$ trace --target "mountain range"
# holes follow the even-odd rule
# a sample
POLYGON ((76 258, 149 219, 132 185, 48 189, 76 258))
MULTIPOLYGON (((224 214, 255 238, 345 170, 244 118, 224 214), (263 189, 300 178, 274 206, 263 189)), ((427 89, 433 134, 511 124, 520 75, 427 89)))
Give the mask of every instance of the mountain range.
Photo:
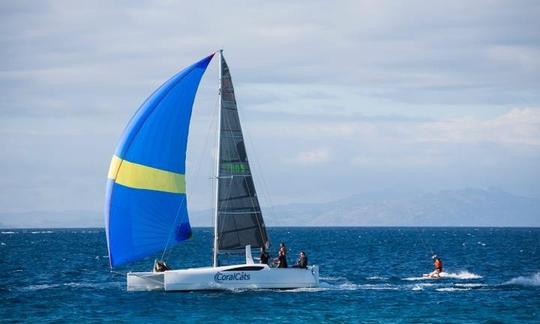
MULTIPOLYGON (((502 226, 513 226, 536 227, 540 226, 540 198, 521 197, 501 190, 471 188, 467 189, 439 191, 425 194, 391 197, 383 195, 355 195, 342 199, 329 202, 313 203, 296 203, 263 208, 263 213, 267 226, 502 226)), ((45 211, 19 213, 0 213, 0 228, 88 227, 103 227, 103 217, 100 211, 63 211, 59 212, 45 211)), ((190 212, 191 226, 210 226, 213 211, 210 209, 190 212)))
MULTIPOLYGON (((517 196, 500 190, 492 189, 472 189, 448 190, 425 194, 414 195, 404 198, 386 198, 359 195, 355 195, 331 202, 319 203, 278 205, 271 208, 263 208, 265 221, 268 226, 540 226, 540 199, 517 196)), ((192 224, 208 226, 211 219, 211 210, 191 213, 192 224)))

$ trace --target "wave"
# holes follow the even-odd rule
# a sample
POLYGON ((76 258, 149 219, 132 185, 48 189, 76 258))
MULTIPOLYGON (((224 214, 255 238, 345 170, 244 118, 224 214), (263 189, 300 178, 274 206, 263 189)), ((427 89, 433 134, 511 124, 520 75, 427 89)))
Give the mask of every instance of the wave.
MULTIPOLYGON (((453 283, 445 282, 447 283, 439 282, 419 282, 411 284, 392 284, 388 283, 368 284, 356 284, 351 282, 347 282, 339 284, 334 284, 321 282, 320 287, 326 290, 408 290, 413 291, 434 290, 443 292, 460 291, 465 291, 487 287, 487 284, 477 283, 453 283)), ((463 275, 467 278, 471 277, 478 278, 470 275, 463 275)))
POLYGON ((48 284, 38 284, 26 286, 21 288, 21 290, 26 291, 32 291, 48 289, 61 287, 62 286, 72 288, 84 288, 103 289, 122 286, 125 284, 122 282, 109 282, 101 283, 79 282, 70 282, 66 283, 58 284, 60 283, 48 284))
POLYGON ((2 234, 14 234, 17 232, 11 231, 4 231, 0 232, 2 234))
POLYGON ((33 234, 50 234, 55 232, 52 231, 33 231, 29 233, 33 234))
POLYGON ((479 279, 483 278, 483 277, 477 274, 466 271, 461 271, 457 273, 449 273, 445 272, 441 273, 441 277, 444 278, 449 278, 466 280, 471 279, 479 279))
POLYGON ((367 280, 385 280, 389 279, 387 277, 379 276, 369 276, 371 277, 366 277, 367 280))
POLYGON ((457 279, 464 280, 479 279, 483 278, 483 277, 477 274, 466 271, 461 271, 457 273, 445 272, 440 273, 440 278, 427 277, 421 276, 423 277, 408 277, 402 279, 404 280, 411 281, 424 280, 428 280, 449 279, 457 279))
POLYGON ((358 289, 371 290, 399 290, 402 288, 396 285, 384 284, 363 284, 365 285, 360 285, 359 284, 358 289))
POLYGON ((449 287, 446 287, 442 288, 437 288, 434 290, 441 292, 459 292, 468 291, 472 289, 470 288, 461 288, 449 287))
POLYGON ((347 282, 339 284, 332 284, 324 282, 319 283, 319 288, 322 288, 326 290, 343 290, 347 291, 362 290, 399 290, 403 287, 397 285, 387 284, 356 284, 351 282, 347 282))
POLYGON ((414 283, 416 284, 408 285, 407 285, 402 286, 406 289, 416 291, 424 290, 424 288, 440 287, 442 285, 430 283, 414 283))
POLYGON ((346 278, 344 277, 339 276, 337 277, 325 277, 321 276, 320 279, 320 280, 337 281, 342 280, 346 280, 346 278))
POLYGON ((540 272, 527 276, 521 276, 513 278, 502 284, 505 285, 516 285, 528 287, 539 287, 540 285, 540 272))
POLYGON ((283 290, 277 290, 277 292, 286 293, 293 293, 312 292, 318 292, 331 290, 329 288, 317 287, 315 288, 299 288, 283 290))
POLYGON ((473 283, 457 283, 453 286, 464 288, 479 288, 486 287, 489 286, 485 284, 473 283))
POLYGON ((104 282, 100 283, 82 282, 67 282, 69 283, 65 283, 62 285, 67 287, 74 288, 88 288, 103 289, 120 286, 122 286, 125 284, 122 282, 104 282))
POLYGON ((54 288, 61 286, 58 284, 38 284, 36 285, 30 285, 26 287, 23 287, 22 290, 32 291, 39 290, 54 288))
MULTIPOLYGON (((332 290, 332 288, 319 286, 320 287, 304 288, 283 289, 261 288, 224 288, 224 290, 233 293, 243 293, 256 291, 257 292, 265 292, 286 293, 290 293, 313 292, 318 292, 332 290)), ((192 292, 197 292, 195 291, 189 291, 192 292)))

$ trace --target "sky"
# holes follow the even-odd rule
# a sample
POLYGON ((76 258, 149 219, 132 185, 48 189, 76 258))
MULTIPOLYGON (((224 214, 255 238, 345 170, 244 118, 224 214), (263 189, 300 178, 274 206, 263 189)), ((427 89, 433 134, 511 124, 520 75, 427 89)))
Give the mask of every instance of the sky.
MULTIPOLYGON (((540 1, 462 1, 10 1, 0 3, 0 214, 84 211, 95 212, 98 218, 103 206, 108 165, 124 126, 145 98, 176 72, 222 47, 230 67, 256 184, 264 205, 330 201, 357 194, 392 196, 465 188, 496 188, 525 197, 540 197, 540 1)), ((217 61, 213 61, 204 75, 194 107, 187 162, 189 206, 193 211, 210 208, 217 97, 217 61)))

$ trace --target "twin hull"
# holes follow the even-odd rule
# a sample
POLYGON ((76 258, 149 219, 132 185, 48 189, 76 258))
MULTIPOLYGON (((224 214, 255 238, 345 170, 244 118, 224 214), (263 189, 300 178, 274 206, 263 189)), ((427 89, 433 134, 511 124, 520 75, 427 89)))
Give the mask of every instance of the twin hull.
POLYGON ((173 270, 162 272, 131 272, 127 274, 127 291, 144 291, 153 290, 176 291, 211 290, 246 289, 285 289, 318 287, 319 283, 318 266, 311 266, 306 269, 292 268, 280 269, 258 264, 239 265, 173 270))

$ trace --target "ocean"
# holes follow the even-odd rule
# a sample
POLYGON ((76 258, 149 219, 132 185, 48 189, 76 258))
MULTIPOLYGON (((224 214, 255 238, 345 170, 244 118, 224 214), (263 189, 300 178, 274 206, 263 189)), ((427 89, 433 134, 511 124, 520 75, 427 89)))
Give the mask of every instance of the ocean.
MULTIPOLYGON (((364 227, 318 228, 269 228, 273 255, 280 241, 287 242, 290 264, 299 250, 305 250, 311 263, 320 265, 321 283, 320 288, 284 290, 246 290, 166 293, 162 292, 126 292, 124 272, 152 269, 152 257, 109 271, 104 229, 0 229, 0 322, 21 321, 140 322, 249 322, 257 320, 279 322, 357 322, 374 323, 397 322, 433 323, 486 322, 492 323, 527 322, 540 322, 540 228, 368 228, 364 227), (448 277, 435 280, 422 278, 422 274, 432 270, 431 253, 436 253, 442 258, 448 277)), ((173 248, 167 260, 173 268, 208 266, 211 261, 212 229, 195 227, 192 239, 173 248)))

